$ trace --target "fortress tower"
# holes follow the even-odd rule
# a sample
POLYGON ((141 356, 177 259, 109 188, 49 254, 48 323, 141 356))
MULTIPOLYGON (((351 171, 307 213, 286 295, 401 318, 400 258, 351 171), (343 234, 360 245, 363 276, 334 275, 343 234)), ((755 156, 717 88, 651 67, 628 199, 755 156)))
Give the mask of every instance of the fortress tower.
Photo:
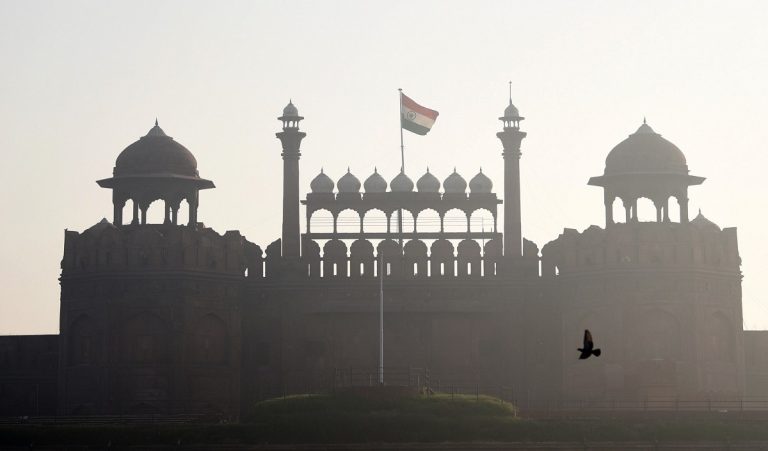
POLYGON ((239 413, 240 320, 238 313, 245 264, 243 239, 238 232, 228 232, 221 236, 197 221, 198 193, 200 189, 213 188, 213 183, 198 176, 197 163, 191 152, 168 136, 155 124, 148 134, 129 146, 118 156, 112 178, 98 181, 99 185, 113 190, 114 220, 111 224, 105 219, 82 233, 67 230, 62 261, 59 378, 59 413, 64 414, 96 414, 214 412, 235 416, 239 413), (163 201, 164 219, 161 224, 149 224, 147 211, 155 200, 163 201), (188 225, 178 225, 178 213, 182 199, 190 205, 188 225), (133 218, 130 224, 122 224, 122 209, 127 200, 132 200, 133 218))
POLYGON ((542 280, 547 297, 559 301, 562 318, 563 362, 563 385, 566 396, 595 400, 603 398, 617 400, 737 398, 744 391, 744 364, 742 326, 740 261, 735 228, 722 229, 701 214, 689 222, 687 211, 687 187, 702 183, 703 178, 689 175, 685 157, 677 147, 653 131, 644 121, 637 131, 615 147, 607 157, 604 175, 590 179, 589 183, 605 189, 606 229, 592 226, 581 233, 569 228, 542 249, 542 280), (590 329, 603 356, 579 362, 576 356, 584 329, 590 329), (650 198, 656 209, 656 221, 640 222, 638 215, 638 198, 650 198), (626 223, 614 222, 612 207, 616 197, 622 200, 626 210, 626 223), (669 197, 675 197, 680 205, 679 223, 670 218, 669 197))

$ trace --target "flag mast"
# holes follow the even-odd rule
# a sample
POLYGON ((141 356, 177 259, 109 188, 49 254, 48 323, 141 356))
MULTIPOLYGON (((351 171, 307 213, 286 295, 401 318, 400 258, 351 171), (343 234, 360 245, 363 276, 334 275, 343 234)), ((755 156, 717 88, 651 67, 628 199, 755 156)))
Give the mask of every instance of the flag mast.
MULTIPOLYGON (((404 175, 404 150, 403 127, 403 122, 402 124, 403 117, 402 96, 403 96, 401 88, 398 88, 399 94, 399 98, 400 106, 399 104, 400 114, 400 136, 401 158, 401 171, 404 175)), ((403 225, 402 214, 402 209, 398 209, 398 241, 400 246, 404 245, 403 244, 402 229, 403 225)))

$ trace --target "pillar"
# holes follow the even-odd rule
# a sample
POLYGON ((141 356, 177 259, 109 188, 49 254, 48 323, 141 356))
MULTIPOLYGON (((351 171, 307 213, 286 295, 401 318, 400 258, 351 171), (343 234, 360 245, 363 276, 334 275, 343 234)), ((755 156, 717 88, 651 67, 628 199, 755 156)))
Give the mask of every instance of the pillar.
MULTIPOLYGON (((283 207, 282 230, 282 257, 296 259, 300 257, 300 223, 299 174, 300 144, 306 133, 299 131, 298 120, 294 123, 290 124, 284 120, 283 131, 275 134, 281 141, 283 150, 282 154, 283 160, 283 207)), ((336 218, 334 218, 334 234, 336 231, 336 218)))
POLYGON ((606 193, 604 198, 605 212, 605 223, 606 227, 614 223, 613 218, 613 204, 615 197, 610 196, 606 193))
POLYGON ((677 197, 678 202, 680 210, 680 222, 686 225, 689 221, 688 206, 688 200, 687 195, 677 197))
POLYGON ((188 206, 189 204, 189 217, 188 226, 193 227, 197 227, 197 214, 199 198, 199 192, 195 191, 192 195, 187 198, 188 206))
POLYGON ((522 257, 521 214, 520 199, 521 195, 520 188, 520 174, 521 142, 528 135, 515 126, 505 126, 502 132, 497 133, 497 137, 502 141, 503 148, 504 170, 504 257, 512 259, 522 257))
POLYGON ((658 223, 662 222, 662 217, 663 213, 662 211, 663 207, 661 202, 655 201, 653 201, 654 206, 656 210, 656 222, 658 223))
POLYGON ((670 222, 669 211, 669 197, 666 197, 663 203, 663 221, 666 222, 670 222))
POLYGON ((123 208, 126 202, 125 199, 118 195, 116 191, 113 191, 113 224, 116 226, 121 226, 123 221, 123 208))
POLYGON ((627 224, 630 223, 632 218, 631 213, 631 207, 632 209, 631 201, 626 200, 622 198, 622 202, 625 210, 625 221, 627 224))
POLYGON ((136 199, 132 199, 132 211, 133 209, 132 216, 133 214, 132 219, 131 225, 135 225, 139 224, 140 220, 139 215, 139 207, 138 203, 136 199))
POLYGON ((171 222, 171 208, 169 203, 167 200, 163 200, 164 204, 164 219, 163 223, 166 224, 170 224, 171 222))

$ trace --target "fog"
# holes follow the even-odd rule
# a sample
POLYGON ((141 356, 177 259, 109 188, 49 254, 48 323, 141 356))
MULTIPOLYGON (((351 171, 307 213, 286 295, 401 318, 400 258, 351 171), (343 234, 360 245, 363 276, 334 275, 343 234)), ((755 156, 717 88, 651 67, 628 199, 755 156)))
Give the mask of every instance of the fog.
MULTIPOLYGON (((157 117, 164 131, 195 153, 201 177, 215 181, 217 188, 201 194, 199 220, 220 232, 235 229, 263 247, 281 235, 281 165, 278 116, 290 98, 299 109, 307 136, 302 145, 301 194, 321 168, 335 181, 349 169, 362 181, 376 169, 390 181, 400 168, 398 89, 441 114, 428 136, 405 135, 405 168, 414 181, 429 168, 441 181, 456 168, 467 180, 482 167, 500 193, 503 181, 499 118, 507 104, 510 79, 514 103, 525 118, 521 165, 522 234, 542 247, 568 227, 583 230, 592 224, 604 226, 603 191, 586 185, 588 178, 602 174, 608 152, 646 121, 685 153, 691 174, 708 179, 689 190, 691 218, 700 210, 720 227, 737 227, 742 261, 744 318, 746 328, 767 328, 768 320, 760 274, 768 270, 768 242, 762 238, 765 157, 763 124, 768 97, 766 2, 662 1, 639 2, 486 2, 481 9, 468 2, 229 2, 224 5, 189 1, 111 3, 97 2, 3 2, 0 6, 0 124, 0 174, 6 185, 0 196, 3 219, 0 262, 0 335, 58 332, 60 263, 65 229, 82 231, 112 213, 110 192, 94 182, 109 177, 119 152, 150 129, 157 117)), ((656 217, 651 205, 638 206, 641 221, 656 217)), ((162 218, 161 207, 149 212, 152 223, 162 218)))

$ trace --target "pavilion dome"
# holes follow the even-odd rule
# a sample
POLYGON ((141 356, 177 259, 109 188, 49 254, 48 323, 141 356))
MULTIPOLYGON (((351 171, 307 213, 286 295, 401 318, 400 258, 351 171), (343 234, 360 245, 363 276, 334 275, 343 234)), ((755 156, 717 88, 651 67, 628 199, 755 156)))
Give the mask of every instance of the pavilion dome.
POLYGON ((690 221, 690 224, 702 230, 717 231, 721 231, 720 227, 715 223, 707 218, 702 214, 701 210, 699 210, 698 215, 694 219, 690 221))
POLYGON ((387 183, 385 179, 377 172, 377 168, 375 168, 373 173, 365 180, 364 184, 364 188, 366 193, 381 193, 386 192, 387 187, 387 183))
POLYGON ((299 116, 299 113, 297 108, 293 103, 292 105, 292 101, 289 101, 289 102, 283 110, 283 116, 286 117, 295 117, 299 116))
POLYGON ((677 174, 688 175, 688 169, 685 156, 679 148, 656 132, 644 121, 636 132, 614 147, 606 158, 605 175, 632 174, 677 174))
POLYGON ((481 168, 479 173, 472 178, 469 183, 470 193, 492 193, 493 184, 491 180, 483 173, 481 168))
POLYGON ((332 179, 327 175, 323 171, 321 168, 321 172, 310 182, 310 186, 312 193, 332 193, 334 188, 334 183, 332 179))
POLYGON ((188 149, 165 134, 156 121, 155 125, 149 131, 146 135, 124 149, 117 158, 113 172, 113 176, 146 175, 170 175, 194 177, 198 177, 197 162, 194 156, 188 149))
POLYGON ((409 192, 413 191, 414 185, 413 181, 402 171, 390 182, 390 187, 392 192, 409 192))
POLYGON ((418 180, 416 185, 419 192, 432 193, 438 193, 440 189, 440 182, 438 178, 431 174, 427 167, 427 172, 418 180))
POLYGON ((338 180, 337 185, 339 193, 359 193, 361 186, 359 179, 350 172, 349 167, 347 173, 338 180))
POLYGON ((504 113, 504 117, 509 118, 516 118, 520 117, 519 111, 518 111, 517 107, 513 104, 511 98, 509 101, 509 105, 505 108, 504 113))
POLYGON ((466 192, 467 184, 466 180, 459 174, 457 173, 454 167, 454 172, 445 179, 443 183, 444 193, 460 193, 462 194, 466 192))

